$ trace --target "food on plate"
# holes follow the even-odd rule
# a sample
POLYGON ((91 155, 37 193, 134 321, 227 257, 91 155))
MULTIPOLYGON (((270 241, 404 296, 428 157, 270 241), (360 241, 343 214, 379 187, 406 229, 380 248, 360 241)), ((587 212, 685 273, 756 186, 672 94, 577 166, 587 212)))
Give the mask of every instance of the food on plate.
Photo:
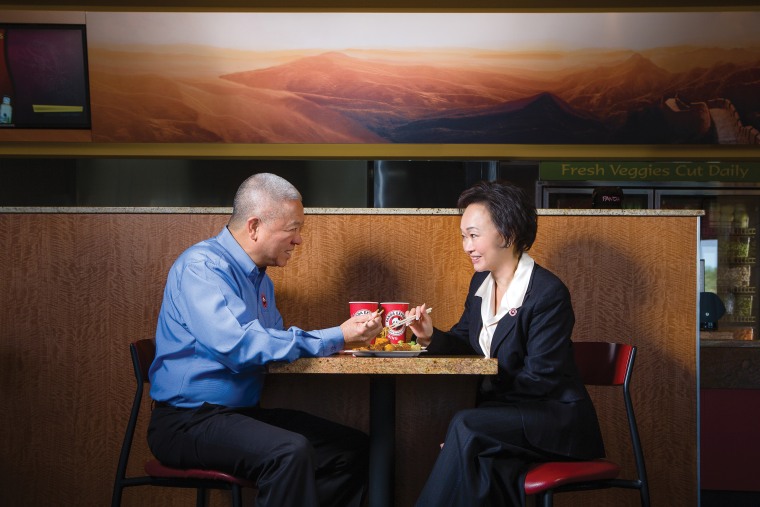
POLYGON ((355 350, 385 351, 387 352, 402 351, 417 351, 421 350, 420 345, 415 342, 407 342, 391 343, 390 340, 381 333, 374 341, 373 343, 368 346, 360 347, 355 350))

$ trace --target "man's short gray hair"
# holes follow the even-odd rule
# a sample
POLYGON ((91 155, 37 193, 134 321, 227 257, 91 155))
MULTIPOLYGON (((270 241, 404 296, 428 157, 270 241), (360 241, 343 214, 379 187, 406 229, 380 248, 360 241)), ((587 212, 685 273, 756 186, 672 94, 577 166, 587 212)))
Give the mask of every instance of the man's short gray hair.
POLYGON ((281 210, 279 203, 288 200, 302 200, 301 194, 292 184, 282 177, 269 173, 260 173, 249 177, 239 187, 234 198, 232 215, 229 224, 230 228, 235 229, 242 227, 250 217, 257 216, 264 220, 276 218, 281 210))

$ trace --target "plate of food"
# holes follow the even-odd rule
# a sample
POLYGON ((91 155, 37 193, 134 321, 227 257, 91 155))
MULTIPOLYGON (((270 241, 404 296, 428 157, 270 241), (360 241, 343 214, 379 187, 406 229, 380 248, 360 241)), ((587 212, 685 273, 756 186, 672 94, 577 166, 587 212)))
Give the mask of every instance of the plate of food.
POLYGON ((343 351, 340 353, 350 353, 357 357, 416 357, 427 350, 414 342, 405 342, 393 343, 386 337, 380 336, 375 339, 373 343, 368 346, 343 351))

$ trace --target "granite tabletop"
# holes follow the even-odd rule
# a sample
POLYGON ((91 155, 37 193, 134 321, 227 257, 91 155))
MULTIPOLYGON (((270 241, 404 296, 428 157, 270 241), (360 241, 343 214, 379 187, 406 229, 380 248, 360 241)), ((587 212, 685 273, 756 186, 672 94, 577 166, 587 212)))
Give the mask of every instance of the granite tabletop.
POLYGON ((423 354, 417 357, 355 357, 349 354, 342 354, 327 357, 299 359, 291 363, 271 363, 268 368, 268 374, 366 374, 374 375, 383 374, 397 375, 402 374, 428 375, 433 374, 464 375, 492 375, 498 373, 498 366, 495 358, 488 359, 477 356, 427 356, 423 354))

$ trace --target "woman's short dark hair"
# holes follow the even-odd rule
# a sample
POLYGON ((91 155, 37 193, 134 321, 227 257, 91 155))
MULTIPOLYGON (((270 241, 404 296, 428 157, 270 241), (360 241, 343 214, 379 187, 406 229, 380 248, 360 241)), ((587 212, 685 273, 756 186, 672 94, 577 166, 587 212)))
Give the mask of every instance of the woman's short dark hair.
POLYGON ((478 203, 483 204, 489 212, 493 222, 504 239, 505 244, 514 243, 516 250, 522 252, 529 250, 535 240, 537 229, 537 215, 535 206, 532 201, 521 188, 510 183, 501 181, 495 182, 482 181, 465 190, 459 197, 457 204, 461 211, 471 204, 478 203))

